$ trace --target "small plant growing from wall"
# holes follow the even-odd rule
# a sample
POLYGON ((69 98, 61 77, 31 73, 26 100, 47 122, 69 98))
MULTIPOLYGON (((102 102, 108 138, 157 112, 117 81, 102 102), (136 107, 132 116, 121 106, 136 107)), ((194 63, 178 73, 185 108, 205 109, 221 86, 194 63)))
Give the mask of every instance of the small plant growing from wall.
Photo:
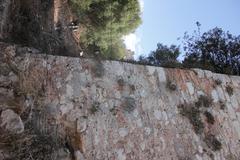
POLYGON ((171 81, 169 80, 167 80, 166 87, 168 89, 171 91, 176 91, 177 89, 177 85, 171 81))
POLYGON ((120 77, 117 81, 119 86, 124 86, 125 84, 124 80, 121 78, 120 77))
POLYGON ((99 111, 100 107, 100 104, 98 102, 94 102, 91 107, 90 110, 91 114, 94 114, 99 111))
POLYGON ((217 80, 214 80, 213 88, 217 88, 216 87, 221 85, 222 83, 223 82, 219 79, 215 79, 217 80))
POLYGON ((207 111, 205 111, 204 114, 206 118, 208 123, 213 125, 215 122, 214 116, 209 112, 207 111))
POLYGON ((206 135, 206 136, 204 140, 208 146, 210 148, 214 151, 217 151, 221 149, 222 148, 222 144, 221 143, 215 136, 216 135, 209 134, 211 135, 206 135))
POLYGON ((114 107, 109 110, 114 116, 117 115, 117 111, 116 107, 114 107))
POLYGON ((133 93, 136 89, 135 85, 129 85, 130 90, 131 90, 133 93))
POLYGON ((213 102, 213 99, 212 98, 205 95, 200 95, 197 102, 195 102, 196 107, 200 107, 198 108, 202 107, 206 107, 207 108, 211 106, 213 102))
POLYGON ((222 83, 223 82, 219 79, 216 79, 215 82, 216 85, 221 85, 222 83))
POLYGON ((199 108, 195 107, 194 104, 182 104, 178 106, 179 111, 180 109, 180 114, 185 117, 188 118, 188 119, 192 125, 194 130, 196 134, 202 134, 204 129, 204 125, 202 121, 201 122, 200 112, 199 108))
POLYGON ((224 110, 226 107, 225 103, 221 100, 219 100, 220 109, 224 110))
POLYGON ((123 108, 124 110, 130 113, 130 112, 134 111, 134 110, 136 107, 136 103, 135 99, 130 97, 126 97, 124 101, 123 108))
POLYGON ((117 80, 117 82, 119 90, 123 90, 124 86, 125 86, 125 82, 122 77, 118 77, 117 80))
POLYGON ((220 150, 222 147, 222 145, 220 141, 212 134, 207 134, 203 131, 205 127, 201 117, 202 117, 203 114, 206 118, 208 124, 212 124, 212 126, 215 122, 214 116, 208 111, 206 111, 206 107, 210 107, 212 105, 213 101, 211 97, 208 97, 203 95, 201 96, 200 96, 197 102, 193 103, 186 103, 178 105, 178 110, 179 110, 181 115, 187 118, 193 127, 194 132, 202 138, 203 138, 203 140, 211 150, 216 151, 220 150))
POLYGON ((233 91, 234 91, 232 87, 233 86, 227 85, 226 88, 226 92, 230 95, 228 96, 232 96, 233 95, 233 91))

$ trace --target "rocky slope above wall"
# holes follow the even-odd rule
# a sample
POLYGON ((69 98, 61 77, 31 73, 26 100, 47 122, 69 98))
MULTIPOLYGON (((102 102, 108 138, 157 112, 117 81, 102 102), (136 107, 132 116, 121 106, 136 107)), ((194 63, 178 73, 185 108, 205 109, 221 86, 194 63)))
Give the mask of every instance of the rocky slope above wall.
POLYGON ((75 20, 68 4, 68 1, 64 0, 0 0, 0 41, 15 43, 33 47, 45 52, 56 55, 63 55, 78 56, 81 49, 80 48, 78 39, 79 37, 73 29, 71 29, 71 22, 75 20))
POLYGON ((45 137, 45 139, 37 138, 38 142, 43 142, 48 144, 34 143, 27 143, 11 152, 11 148, 3 146, 8 142, 4 136, 0 136, 0 158, 15 156, 24 159, 34 156, 41 160, 40 152, 33 150, 39 147, 45 156, 49 155, 57 159, 100 160, 106 159, 113 160, 166 160, 170 159, 189 160, 193 159, 204 160, 213 159, 220 160, 224 159, 233 160, 240 158, 240 77, 217 74, 211 72, 196 69, 192 70, 171 69, 131 64, 114 61, 105 61, 55 56, 48 56, 41 54, 28 54, 36 51, 30 48, 22 48, 0 43, 0 121, 1 131, 8 131, 8 134, 13 133, 18 147, 21 143, 16 136, 34 135, 38 137, 45 137), (54 149, 49 151, 46 146, 54 149))

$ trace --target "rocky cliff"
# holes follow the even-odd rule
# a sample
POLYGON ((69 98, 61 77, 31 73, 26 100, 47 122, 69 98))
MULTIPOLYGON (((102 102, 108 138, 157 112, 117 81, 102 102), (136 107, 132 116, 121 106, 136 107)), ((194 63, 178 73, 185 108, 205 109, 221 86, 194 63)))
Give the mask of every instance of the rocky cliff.
POLYGON ((105 159, 118 160, 151 160, 172 159, 187 160, 196 159, 200 160, 217 159, 236 160, 240 159, 240 77, 217 74, 197 69, 188 70, 172 69, 131 64, 114 61, 106 61, 56 56, 48 56, 39 53, 36 49, 0 43, 0 124, 1 128, 0 145, 0 159, 48 159, 69 160, 73 159, 82 160, 101 160, 105 159))

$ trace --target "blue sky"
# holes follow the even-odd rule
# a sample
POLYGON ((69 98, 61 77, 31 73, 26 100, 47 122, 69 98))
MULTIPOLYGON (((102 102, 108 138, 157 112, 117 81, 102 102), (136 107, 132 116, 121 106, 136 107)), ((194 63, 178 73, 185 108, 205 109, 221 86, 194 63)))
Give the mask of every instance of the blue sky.
POLYGON ((196 21, 198 21, 202 24, 201 29, 202 32, 207 31, 217 26, 225 30, 230 32, 235 35, 240 35, 240 0, 138 0, 141 2, 142 12, 142 18, 143 22, 136 32, 129 35, 125 38, 125 42, 128 49, 135 51, 135 57, 141 54, 147 54, 151 51, 156 49, 157 42, 160 42, 167 45, 174 44, 180 45, 182 40, 176 40, 179 36, 181 39, 186 31, 192 33, 196 28, 196 21))

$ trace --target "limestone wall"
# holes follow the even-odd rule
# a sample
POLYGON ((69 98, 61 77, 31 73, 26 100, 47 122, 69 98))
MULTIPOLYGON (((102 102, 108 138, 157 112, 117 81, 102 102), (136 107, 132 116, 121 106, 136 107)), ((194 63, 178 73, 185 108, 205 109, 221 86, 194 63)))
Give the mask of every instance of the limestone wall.
MULTIPOLYGON (((66 138, 71 147, 69 152, 79 159, 92 160, 169 160, 173 159, 188 160, 194 159, 204 160, 213 159, 220 160, 224 159, 231 160, 240 159, 240 77, 224 75, 196 69, 191 70, 173 69, 130 64, 114 61, 100 61, 88 59, 27 54, 25 50, 12 46, 6 46, 2 45, 0 58, 2 66, 6 66, 8 72, 3 72, 1 66, 0 87, 0 110, 12 109, 22 117, 21 112, 29 103, 29 97, 37 97, 37 103, 32 106, 37 110, 42 110, 38 114, 45 114, 38 118, 39 123, 35 126, 44 133, 53 133, 57 136, 66 138), (5 100, 10 99, 18 102, 10 105, 5 100), (20 49, 24 54, 14 56, 20 49), (57 126, 54 130, 52 126, 57 126)), ((32 114, 32 120, 37 114, 32 114)))

